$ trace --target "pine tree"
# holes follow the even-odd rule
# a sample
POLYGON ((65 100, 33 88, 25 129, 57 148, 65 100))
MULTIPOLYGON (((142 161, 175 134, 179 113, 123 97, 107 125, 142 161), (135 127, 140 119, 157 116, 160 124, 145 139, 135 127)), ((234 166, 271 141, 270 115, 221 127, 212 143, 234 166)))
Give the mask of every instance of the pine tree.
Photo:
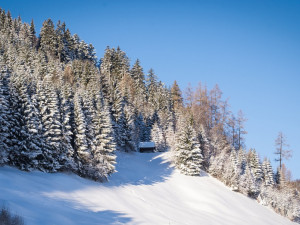
POLYGON ((171 123, 169 123, 166 131, 166 143, 167 147, 171 150, 175 147, 175 134, 174 125, 171 123))
POLYGON ((11 117, 9 109, 9 86, 8 81, 9 83, 8 72, 4 69, 6 68, 1 66, 2 70, 0 76, 0 165, 8 162, 9 150, 11 144, 10 139, 10 117, 11 117))
POLYGON ((133 115, 133 126, 132 135, 133 141, 135 144, 137 150, 138 147, 140 142, 144 142, 145 139, 144 134, 145 129, 145 125, 142 113, 138 112, 138 110, 136 109, 133 115))
POLYGON ((39 84, 37 89, 38 93, 39 111, 40 109, 43 129, 43 135, 46 142, 46 156, 49 160, 49 165, 51 164, 49 169, 54 172, 61 169, 61 166, 59 162, 61 157, 63 153, 63 147, 61 142, 62 138, 62 134, 61 132, 62 128, 61 121, 61 115, 59 105, 59 98, 56 90, 52 83, 50 76, 46 76, 43 82, 39 84))
POLYGON ((115 157, 116 144, 114 139, 112 125, 109 113, 109 111, 106 106, 102 106, 98 101, 97 106, 98 111, 93 120, 93 124, 95 132, 94 140, 94 144, 92 150, 93 159, 92 162, 93 170, 91 176, 92 177, 97 180, 107 179, 109 175, 115 172, 116 156, 115 157))
POLYGON ((11 108, 17 107, 18 112, 14 114, 14 118, 12 122, 14 126, 12 133, 13 133, 13 143, 11 152, 10 156, 10 163, 15 166, 23 170, 29 171, 33 169, 43 169, 41 166, 44 158, 42 150, 43 146, 43 142, 40 136, 39 127, 39 120, 36 109, 33 104, 30 96, 28 92, 28 84, 23 80, 15 80, 16 77, 13 77, 13 88, 14 94, 13 98, 16 104, 11 108))
POLYGON ((157 122, 155 122, 152 128, 151 133, 151 140, 155 143, 156 151, 162 151, 166 150, 166 144, 164 134, 162 129, 157 122))
POLYGON ((19 158, 22 162, 24 158, 29 159, 21 166, 25 166, 23 168, 29 169, 28 165, 31 165, 32 168, 44 170, 45 160, 43 154, 44 140, 41 133, 40 125, 41 123, 38 111, 33 104, 35 96, 30 97, 26 91, 25 87, 21 89, 21 92, 24 110, 23 113, 23 120, 25 124, 24 131, 22 138, 23 146, 27 147, 21 153, 19 158))
POLYGON ((193 175, 199 175, 202 167, 203 158, 202 153, 199 142, 197 140, 195 132, 191 125, 191 121, 183 120, 180 124, 179 131, 176 136, 176 144, 174 156, 174 161, 175 165, 183 174, 195 176, 193 175))
POLYGON ((147 81, 146 79, 147 87, 147 97, 148 103, 150 103, 154 109, 157 109, 156 104, 157 104, 156 101, 155 97, 157 93, 158 85, 157 78, 153 70, 154 69, 150 69, 147 75, 147 81))
POLYGON ((241 191, 243 193, 249 196, 250 197, 255 198, 258 196, 259 192, 258 186, 252 173, 249 167, 247 166, 246 165, 245 173, 241 176, 239 188, 241 191))
POLYGON ((264 181, 266 186, 273 186, 274 184, 274 175, 273 170, 271 164, 269 160, 264 160, 264 163, 263 161, 262 165, 264 176, 264 181))
POLYGON ((85 119, 85 118, 82 107, 82 99, 80 95, 79 94, 75 94, 74 100, 75 122, 76 127, 75 128, 75 143, 76 155, 76 159, 78 166, 78 173, 84 176, 88 176, 86 167, 89 167, 91 163, 91 153, 89 147, 88 149, 87 136, 86 138, 87 125, 85 119))
POLYGON ((36 34, 35 27, 33 19, 31 20, 30 29, 30 33, 29 35, 31 43, 31 47, 35 47, 36 45, 36 34))
POLYGON ((236 191, 238 190, 240 175, 240 171, 238 163, 237 153, 235 149, 232 149, 230 155, 224 162, 225 163, 224 166, 222 173, 222 179, 224 183, 232 188, 232 190, 236 191))
POLYGON ((198 138, 201 145, 201 147, 203 151, 204 163, 203 161, 204 168, 208 169, 209 167, 210 157, 211 159, 212 153, 212 148, 209 140, 207 136, 208 136, 206 131, 202 123, 200 126, 198 137, 200 138, 198 138))
POLYGON ((143 69, 140 64, 140 60, 139 62, 138 58, 130 71, 130 74, 134 81, 134 85, 133 90, 135 91, 134 96, 134 105, 139 108, 141 108, 144 106, 146 97, 145 77, 143 71, 143 69))
POLYGON ((126 152, 132 151, 136 151, 136 146, 132 137, 133 135, 133 126, 132 115, 133 115, 129 106, 125 103, 123 107, 122 108, 122 112, 120 117, 117 123, 116 134, 117 148, 126 152))
POLYGON ((278 166, 275 176, 275 181, 278 187, 282 188, 285 187, 286 183, 282 169, 279 167, 278 166))
POLYGON ((238 164, 240 169, 241 175, 244 174, 247 164, 247 160, 246 151, 244 149, 240 148, 238 151, 238 164))
POLYGON ((261 164, 258 156, 255 149, 250 149, 249 153, 248 154, 248 160, 249 168, 250 168, 252 173, 257 181, 261 181, 261 180, 263 176, 262 170, 261 168, 261 164))
POLYGON ((60 157, 60 163, 64 169, 75 171, 76 171, 76 165, 74 160, 74 156, 75 154, 73 146, 74 146, 73 133, 74 127, 73 122, 74 124, 74 104, 72 100, 74 98, 71 87, 67 84, 66 84, 61 94, 60 106, 61 110, 61 139, 62 151, 60 157))
POLYGON ((55 33, 54 25, 51 19, 47 19, 43 24, 41 29, 40 38, 40 49, 47 55, 55 57, 57 56, 57 37, 55 33))

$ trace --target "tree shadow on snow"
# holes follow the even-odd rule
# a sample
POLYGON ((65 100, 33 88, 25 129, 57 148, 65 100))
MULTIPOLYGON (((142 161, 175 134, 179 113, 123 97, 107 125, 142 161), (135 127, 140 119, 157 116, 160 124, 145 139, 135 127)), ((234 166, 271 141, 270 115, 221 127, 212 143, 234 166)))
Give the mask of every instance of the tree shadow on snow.
POLYGON ((136 185, 152 185, 156 183, 164 182, 173 173, 174 169, 167 160, 162 157, 162 153, 117 153, 117 163, 116 168, 117 172, 110 177, 108 182, 104 183, 105 186, 113 186, 136 185))
MULTIPOLYGON (((132 218, 129 217, 125 214, 110 210, 106 210, 95 212, 87 211, 79 211, 81 210, 74 211, 73 209, 72 213, 69 213, 68 216, 61 217, 61 215, 53 215, 53 214, 49 217, 47 219, 47 224, 57 224, 57 221, 60 221, 62 225, 63 224, 73 224, 80 225, 93 224, 114 225, 123 224, 127 224, 132 222, 132 218)), ((41 223, 39 224, 45 224, 45 221, 40 221, 41 223)))
MULTIPOLYGON (((6 196, 16 196, 10 200, 13 208, 27 216, 23 218, 30 224, 58 224, 76 224, 127 224, 132 222, 132 218, 120 211, 115 211, 113 205, 109 205, 102 203, 113 201, 114 195, 114 188, 123 187, 127 185, 153 185, 157 183, 163 182, 169 178, 174 171, 169 162, 164 158, 162 153, 126 153, 118 152, 116 170, 118 171, 110 177, 108 182, 101 183, 82 178, 74 174, 70 174, 66 177, 66 173, 46 174, 37 171, 28 173, 9 168, 2 169, 3 174, 2 181, 10 187, 16 187, 12 189, 0 189, 0 198, 6 196), (17 179, 12 179, 9 177, 17 177, 17 179)), ((200 176, 208 176, 204 171, 200 176)))

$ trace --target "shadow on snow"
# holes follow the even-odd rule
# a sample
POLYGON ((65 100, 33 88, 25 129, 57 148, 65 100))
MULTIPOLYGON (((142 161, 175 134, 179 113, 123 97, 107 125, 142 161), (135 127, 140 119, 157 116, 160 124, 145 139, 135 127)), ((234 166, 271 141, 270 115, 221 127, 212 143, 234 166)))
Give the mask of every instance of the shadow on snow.
POLYGON ((161 153, 127 153, 117 152, 117 163, 116 168, 117 172, 112 175, 107 183, 104 183, 105 186, 122 186, 130 184, 131 185, 152 185, 156 183, 164 182, 173 172, 174 168, 170 167, 169 163, 161 155, 161 153))

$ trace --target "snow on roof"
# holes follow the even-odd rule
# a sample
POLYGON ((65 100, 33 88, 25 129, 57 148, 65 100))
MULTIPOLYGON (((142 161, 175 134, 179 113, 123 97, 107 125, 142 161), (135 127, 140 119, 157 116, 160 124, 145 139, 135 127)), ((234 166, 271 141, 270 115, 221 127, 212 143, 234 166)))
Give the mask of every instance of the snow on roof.
POLYGON ((140 148, 155 148, 155 143, 153 142, 140 142, 139 145, 140 148))

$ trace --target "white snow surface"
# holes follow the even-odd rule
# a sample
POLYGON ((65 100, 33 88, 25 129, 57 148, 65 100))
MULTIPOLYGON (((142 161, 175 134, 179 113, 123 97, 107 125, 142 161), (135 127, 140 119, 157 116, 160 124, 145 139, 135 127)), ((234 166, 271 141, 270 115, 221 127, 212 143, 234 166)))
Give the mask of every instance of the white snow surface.
POLYGON ((232 191, 217 180, 204 173, 199 177, 191 177, 183 175, 170 166, 168 159, 168 153, 118 153, 117 173, 113 174, 108 183, 99 183, 71 174, 64 173, 50 174, 39 172, 23 172, 11 167, 0 167, 0 203, 23 217, 27 225, 78 225, 140 224, 161 225, 231 225, 235 224, 252 225, 270 224, 271 225, 296 224, 277 214, 267 207, 260 205, 254 200, 232 191))

